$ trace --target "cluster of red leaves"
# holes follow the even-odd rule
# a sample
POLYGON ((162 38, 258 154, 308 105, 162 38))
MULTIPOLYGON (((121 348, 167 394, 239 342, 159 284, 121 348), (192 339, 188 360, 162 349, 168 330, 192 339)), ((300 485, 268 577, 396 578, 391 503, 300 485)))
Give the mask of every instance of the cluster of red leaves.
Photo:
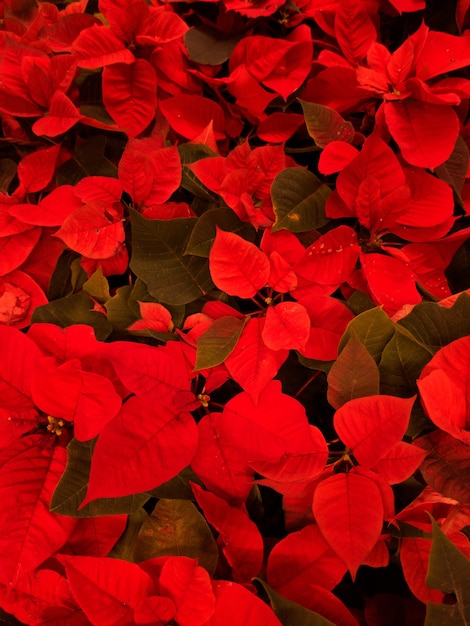
POLYGON ((468 2, 459 0, 442 31, 427 25, 433 19, 423 0, 338 0, 163 2, 156 0, 77 0, 65 3, 7 0, 0 4, 0 111, 4 156, 0 161, 0 496, 0 607, 27 625, 176 624, 180 626, 295 626, 299 623, 376 626, 391 622, 422 625, 425 605, 470 620, 456 586, 434 585, 432 517, 449 544, 470 558, 469 430, 470 308, 467 282, 453 286, 451 264, 468 271, 470 46, 468 2), (402 593, 363 591, 355 581, 371 568, 392 573, 398 564, 408 588, 402 593), (268 506, 276 506, 277 525, 268 521, 268 506), (343 603, 345 587, 357 597, 343 603))

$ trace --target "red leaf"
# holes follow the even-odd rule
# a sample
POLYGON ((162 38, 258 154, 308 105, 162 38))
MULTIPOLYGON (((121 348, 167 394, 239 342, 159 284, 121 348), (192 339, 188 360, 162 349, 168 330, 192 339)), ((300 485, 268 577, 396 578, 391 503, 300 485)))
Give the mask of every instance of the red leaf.
POLYGON ((270 586, 292 601, 299 602, 298 595, 303 596, 303 588, 307 589, 313 585, 318 585, 329 590, 333 589, 341 580, 346 572, 346 566, 344 562, 332 549, 325 540, 317 524, 310 524, 304 528, 296 532, 291 533, 277 544, 270 553, 267 565, 267 580, 270 586))
POLYGON ((43 411, 52 416, 74 422, 74 434, 80 442, 92 439, 97 436, 104 426, 117 414, 121 407, 121 399, 108 379, 96 373, 83 371, 77 359, 68 361, 62 365, 57 366, 54 359, 50 357, 45 357, 38 362, 33 378, 31 391, 35 402, 43 411))
POLYGON ((326 458, 326 447, 323 437, 312 438, 304 407, 295 399, 282 393, 279 381, 270 381, 259 396, 256 405, 248 393, 242 392, 230 400, 225 406, 221 426, 227 437, 243 456, 246 462, 256 471, 261 472, 266 469, 274 473, 274 478, 279 479, 276 470, 277 464, 289 461, 291 457, 313 455, 316 474, 323 469, 326 458), (285 415, 289 415, 289 421, 285 420, 285 415))
POLYGON ((417 304, 422 298, 416 288, 414 273, 404 263, 397 259, 381 254, 372 253, 361 255, 361 262, 364 276, 367 281, 371 294, 373 300, 379 305, 383 305, 386 312, 391 315, 406 304, 417 304))
POLYGON ((423 370, 417 383, 424 409, 430 418, 438 427, 466 444, 470 444, 470 430, 469 426, 470 412, 470 391, 468 383, 470 372, 470 337, 462 337, 441 348, 423 370), (448 407, 452 406, 451 412, 448 407))
POLYGON ((398 444, 404 435, 408 426, 412 406, 416 397, 405 399, 392 396, 382 395, 354 399, 347 402, 336 411, 334 418, 334 426, 338 435, 346 446, 351 449, 358 462, 365 467, 371 467, 398 444))
POLYGON ((225 138, 225 119, 223 111, 220 105, 213 100, 197 95, 188 95, 184 94, 159 102, 159 108, 175 132, 190 140, 199 135, 206 129, 210 122, 212 121, 216 140, 220 140, 225 138))
POLYGON ((304 349, 299 352, 307 358, 329 361, 337 357, 339 342, 348 324, 354 317, 353 313, 340 301, 331 297, 321 295, 303 296, 299 301, 307 310, 309 314, 311 322, 311 326, 309 338, 304 349))
POLYGON ((126 48, 124 43, 115 35, 111 29, 104 26, 95 25, 81 32, 72 45, 72 53, 76 56, 79 67, 90 69, 96 69, 105 66, 117 63, 123 63, 130 64, 134 62, 135 58, 131 51, 126 48))
POLYGON ((181 626, 203 626, 213 616, 215 609, 215 599, 209 576, 206 570, 197 565, 197 560, 184 557, 169 557, 162 568, 159 581, 160 592, 173 600, 177 608, 174 620, 181 626))
POLYGON ((256 626, 282 626, 281 622, 277 618, 271 608, 259 598, 255 596, 242 586, 228 581, 214 581, 213 585, 216 598, 215 614, 210 626, 246 626, 249 624, 256 624, 256 626))
POLYGON ((263 563, 264 546, 262 537, 255 523, 251 521, 245 511, 229 505, 226 501, 209 492, 204 490, 195 484, 190 484, 198 504, 202 509, 207 522, 219 532, 218 544, 232 569, 232 574, 234 582, 249 584, 253 578, 259 574, 263 563))
POLYGON ((187 376, 187 369, 177 360, 169 347, 170 341, 167 346, 158 348, 134 343, 116 342, 110 346, 110 353, 112 357, 112 363, 123 384, 131 391, 137 395, 158 398, 159 404, 168 405, 173 403, 178 392, 190 390, 189 376, 187 376))
POLYGON ((389 484, 397 484, 405 481, 420 467, 427 453, 415 445, 400 441, 397 445, 384 455, 373 465, 371 469, 377 472, 386 479, 389 484))
POLYGON ((31 321, 31 317, 36 306, 46 305, 48 301, 44 293, 37 283, 27 274, 19 270, 16 270, 4 276, 0 277, 0 323, 15 327, 21 329, 29 325, 31 321))
POLYGON ((342 141, 333 141, 326 146, 322 151, 319 159, 318 168, 321 173, 325 175, 333 174, 340 171, 352 161, 359 153, 357 149, 349 143, 342 141))
POLYGON ((86 497, 81 506, 92 500, 102 497, 119 497, 133 494, 152 489, 171 479, 190 463, 197 447, 197 427, 190 413, 176 413, 170 409, 148 401, 138 396, 132 396, 124 405, 116 417, 105 426, 101 432, 93 453, 89 484, 86 497))
POLYGON ((66 450, 62 447, 43 447, 41 436, 30 436, 22 441, 24 450, 11 458, 0 470, 0 496, 3 504, 0 511, 0 523, 2 530, 0 538, 0 549, 2 556, 0 563, 0 579, 6 585, 15 584, 17 579, 39 566, 65 543, 76 522, 74 519, 53 514, 49 512, 50 499, 58 481, 65 469, 66 459, 66 450))
POLYGON ((452 107, 444 105, 433 104, 410 100, 383 103, 385 118, 392 137, 397 143, 405 160, 415 166, 432 169, 444 163, 450 156, 454 149, 460 126, 458 117, 452 107))
POLYGON ((0 402, 3 409, 21 412, 34 409, 34 404, 31 398, 31 380, 36 363, 40 356, 39 350, 31 339, 18 330, 0 324, 0 341, 2 348, 2 358, 0 362, 0 402))
POLYGON ((269 143, 280 143, 287 140, 299 130, 304 123, 304 118, 301 114, 276 112, 264 118, 258 125, 257 134, 260 139, 269 143))
POLYGON ((58 144, 51 147, 33 152, 22 159, 18 166, 18 177, 25 190, 27 193, 41 191, 48 185, 51 180, 54 173, 58 156, 62 145, 58 144))
POLYGON ((301 304, 294 302, 283 302, 267 308, 266 321, 262 333, 262 337, 267 347, 273 350, 286 349, 294 349, 301 350, 305 345, 308 339, 310 331, 310 319, 306 310, 301 304))
MULTIPOLYGON (((469 487, 470 471, 470 460, 468 452, 468 445, 440 430, 435 431, 414 441, 417 446, 428 454, 422 463, 420 469, 425 480, 432 488, 450 498, 454 498, 463 504, 470 504, 470 491, 469 487)), ((446 399, 449 404, 452 399, 446 399)))
POLYGON ((36 245, 41 235, 41 228, 37 227, 32 227, 28 225, 24 231, 13 235, 8 235, 0 237, 0 276, 3 276, 15 270, 25 261, 36 245))
POLYGON ((79 605, 91 623, 107 626, 124 626, 133 622, 134 608, 148 595, 154 590, 154 584, 150 576, 135 564, 118 559, 102 558, 87 556, 70 556, 60 555, 60 561, 65 567, 66 573, 73 593, 79 605))
POLYGON ((93 259, 101 259, 112 257, 124 240, 125 236, 120 214, 110 204, 95 200, 75 210, 65 219, 63 224, 56 234, 68 246, 73 250, 93 259))
POLYGON ((151 302, 142 302, 138 301, 140 313, 142 319, 135 322, 127 328, 130 330, 138 330, 149 329, 161 332, 171 332, 174 327, 170 311, 160 304, 151 302))
POLYGON ((74 188, 70 185, 63 185, 55 189, 41 200, 38 205, 26 204, 21 204, 13 205, 8 212, 13 216, 29 224, 41 226, 60 226, 67 217, 76 209, 82 206, 82 203, 75 193, 74 188))
POLYGON ((245 325, 235 348, 224 362, 230 374, 251 396, 256 402, 260 394, 267 384, 276 374, 288 356, 288 350, 270 350, 265 344, 262 338, 264 319, 252 318, 245 325))
POLYGON ((61 91, 57 90, 52 97, 48 115, 41 118, 33 124, 32 129, 36 135, 41 136, 55 137, 60 134, 64 133, 74 126, 77 122, 81 120, 82 116, 79 111, 68 97, 61 91))
POLYGON ((256 295, 257 291, 261 289, 267 284, 270 269, 268 257, 256 246, 234 233, 222 231, 217 227, 215 240, 209 255, 209 266, 212 278, 217 287, 230 295, 236 295, 242 298, 250 298, 256 295))
POLYGON ((75 554, 82 556, 91 556, 106 557, 115 545, 126 529, 128 515, 105 515, 107 516, 84 518, 78 519, 75 527, 66 545, 75 554))
POLYGON ((347 473, 336 474, 321 481, 315 491, 313 501, 313 513, 323 535, 333 549, 345 561, 354 580, 358 569, 375 545, 380 535, 382 528, 384 511, 380 492, 378 487, 369 477, 356 473, 352 470, 347 473))
POLYGON ((153 67, 144 59, 137 59, 131 64, 120 63, 104 68, 102 78, 103 102, 109 114, 118 125, 130 138, 134 138, 147 128, 154 118, 157 104, 156 89, 156 76, 153 67))
MULTIPOLYGON (((85 204, 96 200, 100 200, 109 203, 115 203, 120 202, 123 190, 119 180, 106 176, 86 176, 77 183, 74 188, 75 193, 85 204)), ((58 189, 62 189, 63 186, 58 189)))
POLYGON ((223 428, 223 415, 219 413, 208 413, 198 423, 198 448, 191 462, 192 469, 203 482, 207 488, 217 495, 227 499, 242 502, 246 500, 253 484, 254 471, 249 468, 244 460, 241 452, 233 445, 229 435, 223 428))
POLYGON ((422 80, 426 81, 439 75, 454 71, 467 66, 470 53, 470 42, 466 36, 457 36, 442 32, 429 31, 424 44, 416 61, 416 76, 422 80))
POLYGON ((354 65, 365 58, 370 45, 376 40, 377 34, 366 4, 360 0, 340 0, 336 13, 335 22, 335 35, 343 53, 350 63, 354 65))
POLYGON ((427 575, 428 569, 429 556, 431 548, 431 540, 417 537, 404 537, 401 542, 400 553, 400 559, 405 579, 412 593, 423 603, 431 602, 437 604, 441 604, 445 595, 441 591, 427 587, 425 580, 427 575))

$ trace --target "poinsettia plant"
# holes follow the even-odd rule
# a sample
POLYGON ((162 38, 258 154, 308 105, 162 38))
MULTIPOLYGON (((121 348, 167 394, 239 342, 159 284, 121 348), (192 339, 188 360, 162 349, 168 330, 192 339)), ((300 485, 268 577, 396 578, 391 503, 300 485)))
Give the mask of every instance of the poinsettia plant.
POLYGON ((470 35, 470 4, 465 0, 442 4, 423 0, 208 0, 204 2, 145 0, 5 0, 1 3, 0 106, 2 155, 0 161, 0 621, 5 624, 51 625, 312 626, 458 625, 470 622, 470 35))

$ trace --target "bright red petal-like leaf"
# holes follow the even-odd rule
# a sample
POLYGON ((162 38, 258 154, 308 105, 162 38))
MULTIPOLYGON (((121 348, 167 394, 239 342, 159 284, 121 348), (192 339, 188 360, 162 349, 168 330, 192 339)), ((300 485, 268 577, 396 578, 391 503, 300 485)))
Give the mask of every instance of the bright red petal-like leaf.
POLYGON ((102 259, 110 257, 117 251, 124 240, 124 230, 120 216, 112 205, 96 200, 77 209, 67 217, 56 235, 73 250, 93 259, 102 259))
POLYGON ((466 443, 470 443, 470 391, 468 383, 470 372, 470 337, 463 337, 441 348, 423 370, 417 383, 424 408, 432 421, 440 428, 454 437, 466 443), (453 408, 449 412, 449 406, 453 408))
POLYGON ((318 166, 320 172, 325 175, 328 175, 336 173, 340 171, 352 161, 359 153, 357 149, 349 143, 342 141, 333 141, 324 148, 321 153, 318 166))
POLYGON ((217 287, 231 295, 236 295, 243 298, 251 298, 266 285, 269 277, 269 261, 266 255, 256 246, 234 233, 226 232, 217 228, 216 237, 209 256, 209 266, 212 278, 217 287))
POLYGON ((370 46, 377 39, 377 34, 366 4, 360 0, 340 0, 336 14, 335 23, 335 34, 342 51, 350 63, 355 64, 364 59, 370 46))
POLYGON ((153 624, 156 626, 162 626, 173 618, 176 613, 176 608, 174 603, 171 599, 164 596, 159 596, 153 595, 151 596, 147 596, 141 603, 136 606, 134 613, 134 620, 136 624, 153 624))
POLYGON ((82 202, 74 192, 74 188, 70 185, 62 185, 54 190, 40 201, 38 205, 26 204, 20 204, 14 205, 10 208, 9 213, 28 224, 32 224, 40 226, 60 226, 67 217, 75 210, 82 206, 82 202))
POLYGON ((386 479, 389 484, 397 484, 405 481, 420 467, 427 453, 415 445, 400 441, 400 442, 384 455, 373 465, 371 469, 377 472, 386 479))
POLYGON ((213 124, 215 138, 218 140, 225 138, 225 120, 223 111, 220 105, 213 100, 197 95, 188 95, 184 94, 159 102, 159 107, 165 117, 174 131, 188 139, 192 139, 200 134, 206 129, 211 121, 213 124))
POLYGON ((347 473, 336 474, 323 480, 318 484, 314 494, 313 503, 313 513, 323 535, 335 552, 343 559, 354 578, 358 569, 375 545, 380 535, 382 528, 384 511, 380 492, 378 486, 368 477, 351 471, 347 473))
POLYGON ((197 565, 197 560, 184 557, 170 557, 165 563, 162 568, 159 580, 160 592, 173 600, 177 608, 175 619, 180 626, 203 626, 213 616, 215 609, 215 599, 209 576, 206 570, 197 565))
POLYGON ((134 395, 125 403, 117 416, 104 427, 94 449, 87 495, 82 505, 99 497, 118 497, 139 493, 156 487, 169 480, 190 464, 197 447, 197 427, 190 413, 179 413, 134 395))
POLYGON ((27 258, 37 243, 41 235, 41 228, 37 227, 27 227, 28 229, 13 235, 9 235, 0 237, 0 275, 3 276, 17 269, 27 258))
POLYGON ((269 254, 270 268, 270 272, 268 280, 268 284, 277 292, 284 293, 294 290, 297 286, 297 277, 287 260, 283 257, 275 249, 269 254))
POLYGON ((133 64, 118 63, 104 68, 102 78, 103 102, 109 114, 128 137, 133 138, 140 134, 151 122, 155 115, 157 102, 156 91, 156 78, 155 71, 148 61, 144 59, 136 59, 133 64))
POLYGON ((253 483, 254 471, 245 463, 243 454, 232 444, 230 433, 226 433, 223 427, 223 417, 221 413, 208 413, 198 423, 198 448, 191 462, 191 467, 197 475, 212 492, 231 501, 245 502, 253 483))
POLYGON ((18 166, 18 177, 26 192, 36 192, 44 189, 50 182, 55 171, 56 163, 60 150, 60 144, 51 147, 33 152, 22 159, 18 166))
POLYGON ((30 436, 22 442, 25 449, 19 454, 10 459, 0 470, 0 493, 2 504, 0 512, 0 524, 2 528, 0 539, 0 548, 2 556, 0 563, 0 578, 5 585, 14 584, 18 578, 33 570, 60 548, 66 541, 76 523, 74 519, 49 513, 50 499, 58 481, 65 469, 66 459, 66 450, 62 447, 44 447, 40 436, 30 436))
POLYGON ((21 329, 29 325, 31 321, 31 317, 36 306, 47 304, 48 300, 39 285, 27 274, 19 270, 14 271, 0 278, 0 323, 15 327, 21 329))
POLYGON ((416 61, 416 74, 421 80, 426 81, 436 76, 457 70, 468 65, 468 61, 470 54, 470 41, 465 37, 453 35, 443 32, 433 31, 429 31, 425 43, 420 52, 416 61))
POLYGON ((431 602, 437 604, 441 604, 445 595, 441 591, 429 588, 426 584, 426 579, 428 568, 430 549, 431 551, 431 540, 418 537, 404 537, 401 542, 400 551, 400 559, 405 579, 412 593, 423 603, 431 602))
POLYGON ((266 321, 262 333, 262 337, 267 347, 273 350, 286 349, 294 349, 301 350, 305 345, 308 339, 310 331, 310 319, 306 310, 301 304, 294 302, 284 302, 267 308, 266 321))
POLYGON ((79 67, 90 69, 95 69, 117 63, 123 63, 130 64, 134 62, 135 58, 131 51, 126 48, 124 43, 116 36, 110 28, 95 24, 91 27, 81 32, 72 45, 72 53, 76 56, 79 67))
POLYGON ((75 193, 84 203, 88 203, 97 200, 114 203, 120 202, 123 190, 119 180, 105 176, 87 176, 79 181, 74 188, 75 193))
POLYGON ((412 406, 416 397, 407 399, 391 396, 381 395, 353 399, 346 403, 336 411, 334 418, 334 426, 337 434, 364 467, 371 467, 398 444, 404 435, 408 426, 412 406))
POLYGON ((71 550, 75 554, 82 556, 91 556, 106 557, 117 542, 125 530, 128 518, 128 515, 108 515, 77 519, 77 524, 67 542, 67 548, 71 550))
POLYGON ((293 601, 298 602, 296 598, 296 590, 313 585, 319 585, 331 591, 341 580, 346 572, 346 566, 343 560, 336 554, 325 540, 317 524, 310 524, 299 531, 293 532, 276 544, 269 556, 267 567, 267 580, 270 586, 277 590, 282 588, 282 595, 293 601))
POLYGON ((196 484, 191 484, 198 505, 202 508, 205 517, 209 524, 215 528, 219 534, 218 543, 232 569, 232 575, 235 582, 249 584, 252 578, 259 574, 262 566, 264 549, 262 537, 255 523, 251 521, 244 510, 231 506, 224 500, 209 492, 205 491, 196 484))
POLYGON ((214 581, 213 585, 216 598, 215 614, 211 622, 211 626, 246 626, 251 623, 257 626, 283 626, 275 615, 271 608, 260 599, 251 593, 245 588, 239 584, 226 581, 214 581))
POLYGON ((278 463, 285 455, 307 454, 317 451, 323 456, 324 451, 321 446, 315 447, 317 442, 313 442, 304 407, 295 399, 281 392, 281 386, 279 381, 270 381, 259 396, 256 404, 247 392, 243 392, 234 397, 226 404, 223 414, 223 421, 221 425, 227 437, 231 437, 232 443, 244 456, 247 462, 255 469, 258 462, 278 463), (289 414, 289 420, 284 419, 289 414))
POLYGON ((31 339, 18 330, 0 324, 0 341, 2 349, 2 358, 0 362, 0 402, 3 409, 21 412, 34 409, 34 404, 31 397, 31 381, 36 364, 40 357, 40 351, 31 339))
POLYGON ((262 338, 264 319, 253 318, 248 320, 242 331, 240 338, 231 354, 225 359, 225 364, 230 374, 252 397, 256 401, 268 382, 273 379, 289 354, 287 350, 271 350, 265 344, 262 338))
POLYGON ((58 135, 66 132, 82 119, 80 112, 70 99, 61 91, 57 90, 52 97, 48 115, 41 118, 34 123, 32 127, 33 132, 38 136, 56 137, 58 135))
POLYGON ((86 556, 72 556, 60 555, 60 560, 64 567, 74 595, 80 607, 92 623, 107 626, 124 626, 133 622, 133 610, 145 597, 153 592, 155 587, 151 577, 136 564, 118 559, 111 559, 86 556))
POLYGON ((310 335, 305 348, 300 351, 303 356, 309 358, 328 361, 336 358, 338 351, 339 342, 348 324, 354 317, 353 313, 340 301, 331 297, 321 295, 303 296, 299 301, 307 310, 309 314, 311 322, 310 335))
POLYGON ((415 166, 432 169, 444 163, 449 157, 454 149, 460 126, 458 117, 452 107, 409 100, 404 101, 386 102, 384 108, 385 118, 392 137, 397 143, 405 160, 415 166))
POLYGON ((258 125, 257 133, 258 137, 264 141, 272 143, 280 143, 285 141, 291 137, 304 123, 304 119, 302 115, 293 113, 289 113, 275 112, 263 119, 258 125))
POLYGON ((32 382, 31 392, 35 402, 43 411, 52 416, 74 422, 74 433, 78 440, 83 441, 93 439, 112 418, 116 416, 121 407, 121 399, 108 379, 96 373, 83 371, 77 360, 68 361, 62 365, 57 366, 53 358, 46 357, 39 361, 35 370, 32 382))
POLYGON ((140 314, 142 319, 135 322, 130 326, 129 325, 128 330, 137 330, 150 329, 161 332, 167 332, 172 331, 174 326, 172 320, 170 311, 160 304, 151 302, 139 302, 139 306, 140 314))

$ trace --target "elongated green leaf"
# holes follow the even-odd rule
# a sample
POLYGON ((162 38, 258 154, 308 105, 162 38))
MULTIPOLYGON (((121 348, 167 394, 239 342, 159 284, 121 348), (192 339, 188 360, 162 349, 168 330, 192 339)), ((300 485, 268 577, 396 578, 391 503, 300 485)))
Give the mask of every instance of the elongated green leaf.
POLYGON ((112 325, 102 313, 93 310, 93 302, 86 292, 74 294, 70 296, 56 300, 36 308, 32 316, 32 322, 52 323, 64 328, 76 324, 86 324, 93 327, 95 331, 97 339, 103 341, 109 336, 113 329, 112 325))
POLYGON ((424 366, 432 357, 432 351, 421 344, 411 335, 398 325, 396 325, 394 334, 383 350, 379 365, 381 388, 381 393, 403 397, 408 397, 416 392, 416 381, 424 366))
POLYGON ((313 174, 307 170, 299 168, 287 168, 279 173, 274 179, 271 189, 271 196, 276 220, 272 228, 272 233, 284 229, 295 233, 307 231, 319 228, 328 223, 324 210, 326 200, 330 193, 329 188, 325 185, 313 174))
POLYGON ((314 140, 316 145, 323 148, 331 142, 336 140, 351 143, 355 133, 354 128, 351 122, 346 122, 337 111, 327 106, 316 103, 307 102, 300 100, 304 115, 308 133, 314 140))
POLYGON ((456 193, 460 196, 465 180, 467 174, 469 163, 469 150, 463 138, 459 135, 454 149, 448 160, 436 168, 435 172, 439 178, 452 186, 456 193))
POLYGON ((132 255, 130 266, 135 273, 147 286, 149 293, 161 303, 179 305, 187 304, 197 299, 211 290, 213 286, 208 267, 208 259, 184 254, 197 219, 193 218, 169 220, 148 220, 133 210, 131 214, 132 230, 132 255))
POLYGON ((74 185, 86 176, 105 176, 117 178, 117 166, 108 159, 105 155, 108 141, 106 137, 100 135, 96 135, 82 141, 78 142, 72 158, 59 167, 57 175, 57 185, 68 184, 74 185))
POLYGON ((254 242, 256 234, 254 227, 247 223, 241 222, 233 210, 225 207, 212 209, 207 211, 198 219, 189 239, 185 254, 190 254, 195 256, 208 257, 215 239, 216 231, 216 226, 220 227, 222 230, 236 234, 251 242, 254 242))
POLYGON ((197 343, 197 352, 195 370, 199 370, 216 366, 224 362, 227 357, 231 354, 237 343, 246 322, 246 320, 240 319, 230 316, 225 316, 216 320, 209 329, 198 338, 197 343))
POLYGON ((437 303, 425 302, 416 305, 408 315, 397 322, 405 328, 420 342, 435 352, 456 339, 466 336, 470 334, 470 295, 464 292, 458 298, 453 306, 449 308, 443 307, 437 303))
POLYGON ((328 401, 334 408, 338 408, 351 399, 379 394, 379 371, 374 360, 366 348, 358 338, 356 331, 352 328, 347 342, 328 374, 328 401))
POLYGON ((102 269, 100 266, 89 279, 85 282, 83 286, 83 290, 102 304, 106 303, 106 301, 110 298, 109 285, 107 279, 103 275, 102 269))
POLYGON ((259 578, 253 579, 262 586, 268 597, 274 612, 284 626, 335 626, 332 622, 318 614, 302 606, 283 597, 274 591, 266 582, 259 578))
POLYGON ((223 63, 228 60, 233 50, 239 39, 238 37, 228 37, 225 33, 206 25, 202 25, 187 31, 184 38, 184 42, 188 52, 189 58, 193 61, 207 65, 218 65, 223 63))
POLYGON ((219 555, 217 546, 211 531, 205 519, 192 502, 187 500, 160 499, 152 513, 142 525, 135 544, 134 558, 137 562, 160 556, 175 555, 198 559, 198 563, 212 575, 215 571, 219 555))
POLYGON ((428 575, 425 582, 430 588, 438 589, 447 594, 454 594, 456 598, 456 604, 439 604, 428 603, 426 615, 425 626, 466 626, 470 624, 470 561, 452 542, 441 530, 433 518, 432 523, 432 544, 429 561, 428 575))
POLYGON ((389 317, 380 307, 368 310, 359 315, 350 322, 340 342, 339 349, 341 351, 349 340, 352 331, 355 331, 358 338, 371 355, 376 362, 379 364, 383 350, 394 334, 394 324, 389 317))
POLYGON ((86 494, 91 463, 94 441, 80 442, 74 438, 67 447, 68 457, 65 471, 58 483, 51 500, 50 511, 62 515, 79 518, 119 514, 128 514, 136 510, 144 504, 149 498, 149 494, 139 494, 120 498, 100 499, 95 500, 78 511, 78 508, 86 494))

